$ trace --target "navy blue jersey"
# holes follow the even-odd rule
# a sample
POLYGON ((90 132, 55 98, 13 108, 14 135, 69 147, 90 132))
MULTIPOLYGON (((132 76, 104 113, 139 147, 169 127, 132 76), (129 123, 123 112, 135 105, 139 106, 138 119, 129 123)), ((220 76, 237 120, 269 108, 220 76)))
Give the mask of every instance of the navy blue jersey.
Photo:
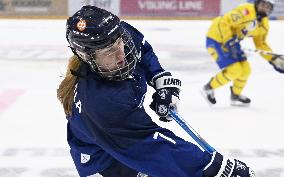
POLYGON ((185 141, 175 135, 170 131, 160 127, 154 123, 144 109, 143 102, 147 89, 147 83, 149 84, 153 76, 164 71, 157 59, 150 44, 143 40, 144 36, 133 27, 126 23, 122 22, 123 27, 130 33, 141 58, 138 62, 134 72, 130 78, 122 81, 112 81, 95 78, 89 67, 85 63, 80 67, 80 73, 86 77, 79 79, 75 89, 74 102, 72 112, 72 116, 68 118, 68 142, 71 148, 71 154, 80 176, 87 176, 102 171, 111 165, 114 161, 118 161, 132 169, 156 177, 201 177, 205 166, 210 162, 211 157, 208 153, 201 150, 193 144, 185 141))

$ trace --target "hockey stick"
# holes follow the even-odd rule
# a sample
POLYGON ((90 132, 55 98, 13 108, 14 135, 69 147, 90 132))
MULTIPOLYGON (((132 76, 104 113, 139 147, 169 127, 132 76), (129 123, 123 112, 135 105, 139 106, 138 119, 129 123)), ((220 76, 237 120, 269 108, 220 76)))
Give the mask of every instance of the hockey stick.
POLYGON ((267 51, 256 49, 250 49, 244 48, 243 50, 250 52, 252 52, 260 54, 268 55, 275 56, 279 57, 284 60, 284 55, 283 54, 279 54, 267 51))
POLYGON ((216 151, 216 150, 203 139, 188 123, 175 111, 171 109, 170 108, 169 114, 170 112, 170 116, 186 131, 203 149, 211 154, 216 151))

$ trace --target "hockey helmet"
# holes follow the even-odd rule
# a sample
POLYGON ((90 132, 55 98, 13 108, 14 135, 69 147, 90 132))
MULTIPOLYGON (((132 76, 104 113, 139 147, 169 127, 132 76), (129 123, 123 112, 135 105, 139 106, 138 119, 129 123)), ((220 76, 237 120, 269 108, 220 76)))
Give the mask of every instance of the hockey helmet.
POLYGON ((138 57, 137 51, 131 36, 127 30, 122 27, 120 20, 117 16, 106 10, 93 6, 84 6, 67 20, 66 29, 66 37, 72 51, 81 60, 89 65, 92 71, 109 80, 124 80, 130 76, 135 68, 138 57))
POLYGON ((272 12, 274 8, 275 2, 274 0, 255 0, 255 6, 258 18, 261 19, 264 17, 269 16, 272 12), (260 11, 258 6, 259 6, 260 3, 265 3, 268 7, 266 8, 268 8, 267 12, 263 11, 260 11))

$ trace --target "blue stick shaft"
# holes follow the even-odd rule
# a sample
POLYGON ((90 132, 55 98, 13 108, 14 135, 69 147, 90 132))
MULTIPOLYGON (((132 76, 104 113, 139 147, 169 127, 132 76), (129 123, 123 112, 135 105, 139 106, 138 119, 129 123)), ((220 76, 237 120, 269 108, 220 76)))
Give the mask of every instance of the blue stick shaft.
POLYGON ((170 112, 169 112, 172 118, 188 133, 203 149, 211 154, 216 151, 216 150, 205 141, 190 125, 176 112, 175 111, 170 109, 170 112))

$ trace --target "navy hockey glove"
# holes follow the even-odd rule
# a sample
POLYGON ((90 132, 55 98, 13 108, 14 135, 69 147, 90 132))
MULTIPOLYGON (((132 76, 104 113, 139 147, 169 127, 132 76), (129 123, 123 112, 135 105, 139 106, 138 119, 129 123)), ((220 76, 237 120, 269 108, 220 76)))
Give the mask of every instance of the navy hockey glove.
POLYGON ((163 72, 153 77, 153 78, 151 83, 156 90, 156 91, 152 96, 153 101, 150 105, 150 108, 155 111, 158 116, 159 116, 161 121, 169 122, 173 119, 169 116, 168 117, 169 110, 170 108, 176 110, 174 111, 178 111, 179 98, 179 94, 181 85, 181 81, 180 80, 173 77, 172 76, 170 72, 163 72))
POLYGON ((227 158, 221 155, 221 154, 217 152, 213 153, 213 154, 211 162, 206 166, 204 170, 203 177, 255 177, 255 175, 254 171, 243 162, 240 161, 235 159, 229 158, 227 158))
POLYGON ((231 57, 235 59, 241 59, 246 58, 246 56, 244 52, 242 50, 240 45, 240 41, 238 40, 236 36, 235 36, 229 40, 225 43, 225 48, 229 49, 228 50, 228 52, 230 56, 231 57))
POLYGON ((275 70, 281 73, 284 73, 284 59, 282 55, 282 57, 280 56, 274 56, 270 62, 269 63, 273 66, 275 70))

